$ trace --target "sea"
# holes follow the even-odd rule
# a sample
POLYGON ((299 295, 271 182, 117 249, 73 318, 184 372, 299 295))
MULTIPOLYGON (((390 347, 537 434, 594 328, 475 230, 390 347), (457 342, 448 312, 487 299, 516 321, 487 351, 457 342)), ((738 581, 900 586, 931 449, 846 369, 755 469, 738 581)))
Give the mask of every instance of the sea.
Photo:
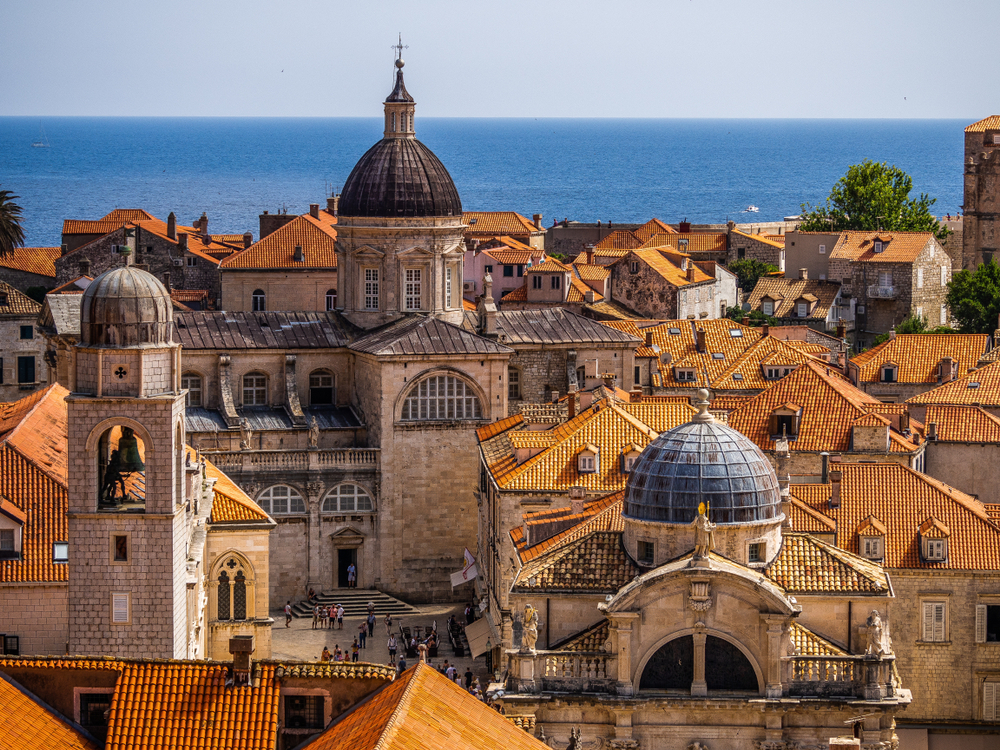
MULTIPOLYGON (((767 222, 798 214, 802 203, 821 203, 850 165, 868 159, 895 164, 913 177, 913 195, 925 193, 936 199, 936 214, 956 213, 962 203, 964 120, 913 120, 424 118, 416 117, 417 137, 435 152, 452 175, 466 210, 514 210, 524 215, 543 214, 546 225, 558 221, 644 222, 653 216, 672 223, 685 219, 694 223, 767 222)), ((143 208, 163 220, 172 210, 184 225, 207 213, 210 233, 258 233, 258 215, 264 211, 302 213, 341 188, 355 163, 381 136, 382 118, 174 118, 0 117, 0 187, 20 197, 27 246, 57 246, 64 219, 96 219, 116 208, 143 208)))

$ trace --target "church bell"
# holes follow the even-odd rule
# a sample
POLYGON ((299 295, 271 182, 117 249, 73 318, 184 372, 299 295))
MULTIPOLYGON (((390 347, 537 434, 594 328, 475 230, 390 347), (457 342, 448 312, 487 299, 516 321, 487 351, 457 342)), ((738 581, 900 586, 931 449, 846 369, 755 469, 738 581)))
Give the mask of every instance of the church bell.
POLYGON ((132 429, 123 425, 122 430, 122 434, 119 440, 118 449, 122 467, 121 470, 122 474, 140 472, 144 472, 145 468, 138 449, 137 440, 132 429))

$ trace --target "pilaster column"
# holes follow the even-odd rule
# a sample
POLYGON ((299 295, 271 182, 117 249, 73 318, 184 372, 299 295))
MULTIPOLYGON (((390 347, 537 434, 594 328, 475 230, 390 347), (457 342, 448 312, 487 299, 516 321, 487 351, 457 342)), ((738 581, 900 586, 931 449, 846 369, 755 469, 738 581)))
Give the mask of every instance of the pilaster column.
POLYGON ((323 582, 321 575, 321 558, 320 513, 323 491, 326 485, 320 481, 309 481, 306 485, 307 496, 306 500, 309 517, 307 559, 308 557, 308 578, 307 589, 312 588, 318 592, 329 587, 330 581, 323 582))
POLYGON ((696 626, 697 629, 693 635, 694 646, 693 651, 693 681, 691 687, 691 693, 692 697, 707 697, 707 685, 705 677, 705 653, 706 649, 707 635, 704 631, 703 627, 696 626))
POLYGON ((615 718, 615 737, 610 740, 610 745, 613 750, 637 750, 639 743, 632 736, 632 723, 633 709, 629 708, 612 708, 611 711, 615 718))
POLYGON ((767 627, 768 649, 765 679, 766 683, 765 694, 767 698, 777 699, 782 697, 783 687, 781 679, 782 657, 782 643, 786 625, 784 615, 762 615, 761 617, 767 627))
POLYGON ((616 690, 619 695, 632 695, 632 634, 633 622, 639 618, 639 613, 627 612, 620 612, 609 615, 614 652, 617 666, 617 681, 616 690))

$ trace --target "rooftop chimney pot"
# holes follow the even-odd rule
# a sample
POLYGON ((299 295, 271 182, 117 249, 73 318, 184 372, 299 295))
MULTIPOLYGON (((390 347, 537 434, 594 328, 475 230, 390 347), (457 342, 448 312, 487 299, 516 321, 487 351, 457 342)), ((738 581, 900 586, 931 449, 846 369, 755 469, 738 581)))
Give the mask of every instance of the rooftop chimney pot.
POLYGON ((799 280, 808 280, 808 268, 799 268, 799 280))
POLYGON ((309 208, 309 212, 311 217, 315 219, 319 219, 319 204, 315 203, 311 203, 309 208))

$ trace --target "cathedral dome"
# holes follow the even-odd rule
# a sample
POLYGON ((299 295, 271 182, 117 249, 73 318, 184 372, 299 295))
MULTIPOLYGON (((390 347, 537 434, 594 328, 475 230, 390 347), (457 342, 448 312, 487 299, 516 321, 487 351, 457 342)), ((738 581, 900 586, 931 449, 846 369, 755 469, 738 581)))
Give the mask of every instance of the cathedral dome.
POLYGON ((708 412, 708 392, 703 390, 698 393, 702 401, 700 413, 689 422, 663 433, 646 447, 631 469, 625 491, 623 516, 638 520, 690 525, 697 518, 702 502, 708 507, 710 520, 718 524, 743 524, 772 521, 781 518, 781 502, 777 476, 766 456, 752 441, 741 433, 717 422, 708 412))
POLYGON ((81 314, 81 335, 83 344, 93 346, 134 346, 143 344, 168 345, 172 344, 172 302, 169 293, 159 280, 147 272, 131 266, 125 266, 106 271, 91 282, 83 296, 81 314))
POLYGON ((415 217, 462 216, 462 207, 458 192, 446 168, 428 147, 414 138, 385 138, 377 143, 363 155, 349 176, 341 193, 338 214, 347 217, 415 217))

